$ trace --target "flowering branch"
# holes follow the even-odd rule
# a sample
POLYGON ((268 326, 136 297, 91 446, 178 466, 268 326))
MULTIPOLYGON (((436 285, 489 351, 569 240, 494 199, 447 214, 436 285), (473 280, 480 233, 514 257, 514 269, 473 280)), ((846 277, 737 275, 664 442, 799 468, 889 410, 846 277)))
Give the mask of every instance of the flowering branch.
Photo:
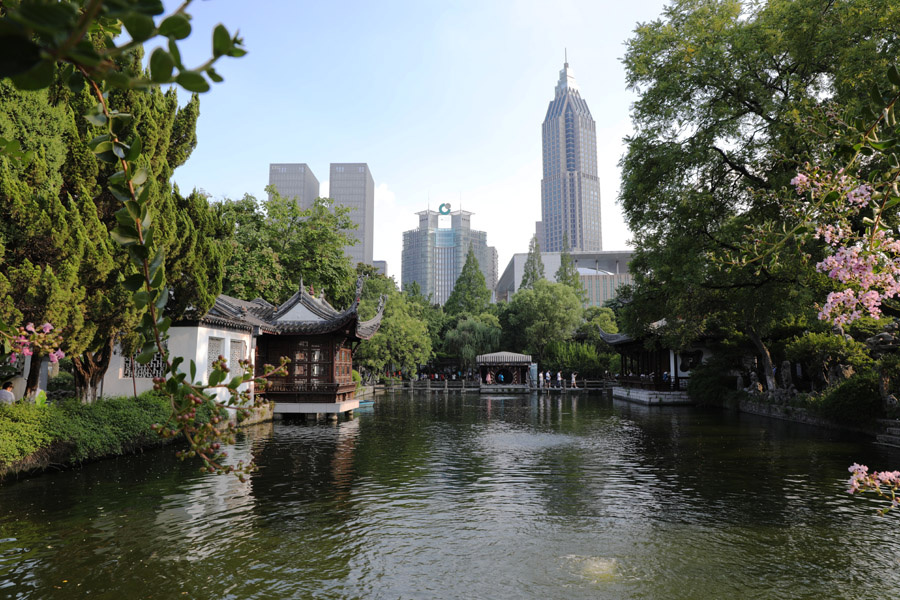
POLYGON ((869 473, 867 466, 854 463, 848 470, 852 473, 848 483, 848 493, 852 494, 869 492, 890 501, 890 505, 878 510, 883 516, 900 504, 898 497, 898 491, 900 491, 900 471, 886 471, 869 473))
POLYGON ((15 328, 0 323, 0 362, 16 363, 19 356, 46 355, 53 364, 57 362, 66 355, 59 348, 61 344, 61 336, 57 333, 53 333, 54 327, 49 322, 37 327, 32 323, 15 328))

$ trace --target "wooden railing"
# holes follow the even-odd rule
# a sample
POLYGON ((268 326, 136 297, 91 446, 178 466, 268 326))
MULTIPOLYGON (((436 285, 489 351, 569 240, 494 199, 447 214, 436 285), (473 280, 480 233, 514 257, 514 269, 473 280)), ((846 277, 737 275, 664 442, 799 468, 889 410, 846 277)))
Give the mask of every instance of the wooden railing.
POLYGON ((289 380, 271 380, 265 390, 265 392, 278 393, 335 393, 343 387, 355 387, 354 382, 340 383, 318 382, 313 382, 289 380))
MULTIPOLYGON (((458 380, 417 380, 413 381, 403 380, 379 384, 375 386, 377 390, 394 391, 429 391, 433 392, 456 391, 462 391, 473 392, 481 390, 489 391, 493 387, 502 388, 505 384, 483 385, 477 380, 468 380, 464 381, 458 380)), ((604 379, 588 380, 578 379, 576 389, 595 390, 608 389, 614 385, 613 381, 604 379)), ((563 389, 571 390, 571 380, 564 384, 563 389)), ((554 387, 542 388, 559 391, 560 387, 554 387)), ((539 391, 535 385, 532 390, 539 391)))

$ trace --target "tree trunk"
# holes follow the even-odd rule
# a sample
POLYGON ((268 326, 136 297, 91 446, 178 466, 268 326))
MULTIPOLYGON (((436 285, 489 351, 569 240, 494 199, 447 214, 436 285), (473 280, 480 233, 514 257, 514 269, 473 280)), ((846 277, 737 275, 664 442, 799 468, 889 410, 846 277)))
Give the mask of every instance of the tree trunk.
POLYGON ((748 336, 755 346, 762 357, 764 375, 767 389, 773 391, 777 389, 777 384, 774 371, 774 367, 769 350, 757 332, 751 328, 748 332, 748 336))
POLYGON ((23 398, 28 398, 35 393, 38 387, 41 367, 44 357, 34 353, 30 358, 31 358, 29 369, 26 379, 26 386, 23 398))
POLYGON ((82 403, 92 404, 97 399, 98 393, 98 387, 109 366, 114 346, 114 339, 109 337, 99 351, 86 351, 82 355, 73 357, 73 363, 75 380, 76 394, 82 403))

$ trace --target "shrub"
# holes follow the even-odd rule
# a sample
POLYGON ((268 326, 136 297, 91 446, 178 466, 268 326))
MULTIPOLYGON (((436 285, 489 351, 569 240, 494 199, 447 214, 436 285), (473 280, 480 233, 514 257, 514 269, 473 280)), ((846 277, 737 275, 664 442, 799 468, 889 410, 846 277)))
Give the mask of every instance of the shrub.
POLYGON ((0 467, 7 466, 57 442, 70 444, 72 450, 70 460, 74 462, 127 451, 136 446, 156 442, 158 438, 151 428, 152 424, 164 421, 169 413, 167 401, 154 393, 145 393, 135 399, 130 397, 102 398, 90 405, 82 404, 75 400, 70 400, 54 405, 42 406, 26 403, 0 406, 0 467))
POLYGON ((0 405, 0 465, 6 465, 21 459, 54 441, 59 431, 58 425, 61 421, 58 408, 51 406, 40 408, 32 404, 17 403, 0 405))
POLYGON ((829 369, 833 366, 844 364, 850 365, 857 371, 865 369, 871 366, 872 360, 868 353, 866 346, 860 342, 830 333, 822 333, 811 332, 795 337, 786 345, 785 354, 789 360, 803 364, 808 373, 812 374, 814 379, 820 382, 825 382, 829 369))
POLYGON ((688 380, 687 389, 688 394, 693 401, 701 405, 721 405, 724 400, 736 392, 736 377, 727 373, 731 368, 712 359, 710 362, 699 365, 692 369, 688 380))
POLYGON ((857 424, 867 424, 883 416, 883 407, 879 391, 877 375, 874 371, 868 371, 852 377, 825 391, 814 404, 815 410, 825 417, 838 422, 847 422, 857 424))
POLYGON ((74 374, 68 372, 60 371, 56 376, 49 379, 47 386, 47 391, 70 390, 75 390, 74 374))

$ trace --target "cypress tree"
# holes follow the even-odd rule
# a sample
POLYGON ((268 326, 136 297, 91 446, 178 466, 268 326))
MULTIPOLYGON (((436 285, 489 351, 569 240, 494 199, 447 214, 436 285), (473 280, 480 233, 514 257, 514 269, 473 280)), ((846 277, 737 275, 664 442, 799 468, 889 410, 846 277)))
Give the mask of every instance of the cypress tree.
MULTIPOLYGON (((0 137, 18 140, 24 151, 34 151, 34 159, 24 164, 0 155, 0 265, 0 290, 9 288, 12 301, 0 303, 0 317, 9 322, 52 322, 63 335, 63 351, 73 359, 76 389, 81 399, 92 400, 112 357, 115 340, 132 333, 138 321, 130 293, 121 285, 121 273, 127 272, 128 255, 112 242, 108 231, 116 226, 115 213, 122 203, 108 191, 107 180, 119 167, 97 162, 87 143, 101 131, 81 117, 95 104, 86 88, 76 93, 59 84, 38 92, 19 92, 4 80, 0 84, 0 137)), ((196 95, 180 110, 174 90, 163 93, 157 90, 113 90, 108 102, 134 117, 120 134, 125 140, 138 132, 143 143, 142 167, 147 169, 157 244, 166 252, 165 272, 171 295, 165 312, 174 319, 208 311, 221 288, 221 274, 226 251, 225 241, 230 234, 200 194, 181 195, 170 182, 173 171, 187 160, 196 144, 196 122, 200 109, 196 95)), ((134 73, 141 69, 142 52, 139 48, 124 58, 120 67, 134 73)), ((27 377, 30 390, 37 384, 37 369, 27 377)))
POLYGON ((445 313, 451 316, 465 313, 472 315, 478 315, 487 310, 490 302, 491 292, 487 289, 484 276, 479 267, 473 248, 470 246, 465 263, 461 272, 455 283, 454 287, 444 306, 445 313))
POLYGON ((533 289, 535 282, 545 278, 544 266, 541 258, 540 249, 536 236, 533 236, 530 243, 528 254, 524 267, 524 271, 521 283, 519 289, 533 289))
POLYGON ((570 252, 567 234, 564 234, 563 241, 563 248, 560 257, 560 266, 555 275, 556 281, 568 286, 574 290, 582 304, 585 302, 585 291, 581 283, 578 271, 570 252))

